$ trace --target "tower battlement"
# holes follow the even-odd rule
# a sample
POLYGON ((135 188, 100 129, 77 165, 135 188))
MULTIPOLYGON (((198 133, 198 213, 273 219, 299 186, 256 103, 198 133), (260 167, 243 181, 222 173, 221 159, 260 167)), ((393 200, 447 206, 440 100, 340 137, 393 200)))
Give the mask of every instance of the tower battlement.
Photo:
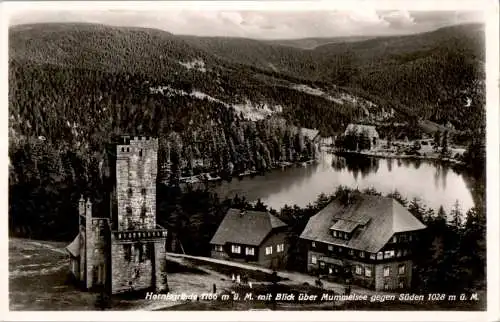
POLYGON ((118 145, 134 145, 139 143, 146 144, 156 144, 158 143, 158 139, 150 136, 136 136, 122 135, 124 136, 120 136, 117 142, 118 145))

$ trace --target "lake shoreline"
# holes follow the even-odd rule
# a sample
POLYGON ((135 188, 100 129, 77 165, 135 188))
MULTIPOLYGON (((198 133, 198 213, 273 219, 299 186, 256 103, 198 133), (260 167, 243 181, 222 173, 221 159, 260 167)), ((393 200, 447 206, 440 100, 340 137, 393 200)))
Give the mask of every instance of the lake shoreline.
POLYGON ((411 155, 405 155, 393 153, 378 152, 346 151, 340 151, 332 150, 333 154, 341 156, 346 155, 357 155, 369 157, 373 157, 387 159, 402 159, 419 160, 436 161, 441 162, 446 164, 450 164, 458 166, 465 166, 465 162, 449 158, 444 158, 431 156, 411 155))

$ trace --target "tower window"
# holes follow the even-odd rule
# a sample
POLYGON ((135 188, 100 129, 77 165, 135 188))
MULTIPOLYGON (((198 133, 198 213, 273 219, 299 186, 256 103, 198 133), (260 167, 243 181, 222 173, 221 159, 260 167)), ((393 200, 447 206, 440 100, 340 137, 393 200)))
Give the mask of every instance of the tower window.
POLYGON ((128 196, 131 197, 132 197, 133 193, 133 189, 131 188, 129 188, 128 191, 128 196))
POLYGON ((131 149, 127 148, 127 152, 130 152, 130 150, 131 149))
POLYGON ((124 251, 125 259, 126 261, 130 261, 131 259, 131 246, 130 244, 126 244, 122 247, 124 247, 124 251))
POLYGON ((141 209, 141 218, 145 218, 146 217, 147 209, 145 205, 143 205, 141 209))
POLYGON ((132 215, 132 211, 131 207, 127 206, 129 207, 126 207, 126 211, 127 215, 128 216, 132 215))
POLYGON ((146 188, 142 188, 141 191, 141 193, 144 197, 146 194, 147 189, 146 188))
POLYGON ((144 260, 144 252, 143 245, 140 243, 136 244, 135 243, 134 248, 135 262, 143 262, 144 260))
POLYGON ((142 148, 139 152, 139 157, 142 157, 142 148))
POLYGON ((150 260, 154 251, 154 245, 151 243, 147 243, 149 244, 145 244, 145 256, 146 260, 150 260))

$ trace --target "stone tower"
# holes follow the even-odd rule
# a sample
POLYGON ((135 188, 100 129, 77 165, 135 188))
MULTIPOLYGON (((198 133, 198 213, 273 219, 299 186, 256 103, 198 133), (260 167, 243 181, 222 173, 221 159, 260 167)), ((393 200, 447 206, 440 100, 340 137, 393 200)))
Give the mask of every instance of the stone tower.
POLYGON ((79 213, 79 234, 67 248, 70 258, 70 268, 77 280, 87 289, 105 289, 113 293, 141 290, 155 290, 159 292, 168 290, 166 273, 166 248, 167 230, 156 224, 156 197, 158 140, 150 137, 134 137, 126 136, 108 147, 103 168, 105 188, 103 199, 97 205, 92 205, 91 199, 80 198, 78 205, 79 213))
POLYGON ((111 224, 111 275, 112 283, 111 288, 113 293, 133 290, 152 289, 163 291, 167 288, 166 281, 166 258, 165 258, 167 231, 156 224, 156 189, 158 169, 158 139, 147 137, 137 137, 123 136, 118 144, 112 150, 110 181, 112 185, 110 198, 111 224))
POLYGON ((116 148, 116 199, 117 209, 116 230, 154 229, 156 225, 156 190, 157 166, 158 140, 153 138, 145 137, 136 137, 134 138, 124 137, 122 142, 116 148))

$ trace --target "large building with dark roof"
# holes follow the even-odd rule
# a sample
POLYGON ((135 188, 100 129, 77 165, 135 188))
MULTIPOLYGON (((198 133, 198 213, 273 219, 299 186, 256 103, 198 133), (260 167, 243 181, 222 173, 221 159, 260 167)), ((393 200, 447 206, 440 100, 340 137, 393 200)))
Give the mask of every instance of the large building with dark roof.
POLYGON ((376 290, 385 290, 408 289, 411 285, 413 264, 412 259, 412 250, 415 246, 420 234, 426 227, 404 207, 394 199, 386 197, 356 193, 352 193, 336 199, 315 215, 310 218, 306 227, 300 237, 307 244, 307 268, 308 272, 327 276, 333 279, 349 280, 356 284, 376 290))
POLYGON ((279 268, 286 264, 286 255, 288 250, 287 239, 287 225, 278 218, 267 212, 233 209, 229 209, 223 220, 217 230, 210 243, 212 247, 211 257, 224 259, 254 263, 269 268, 279 268))

